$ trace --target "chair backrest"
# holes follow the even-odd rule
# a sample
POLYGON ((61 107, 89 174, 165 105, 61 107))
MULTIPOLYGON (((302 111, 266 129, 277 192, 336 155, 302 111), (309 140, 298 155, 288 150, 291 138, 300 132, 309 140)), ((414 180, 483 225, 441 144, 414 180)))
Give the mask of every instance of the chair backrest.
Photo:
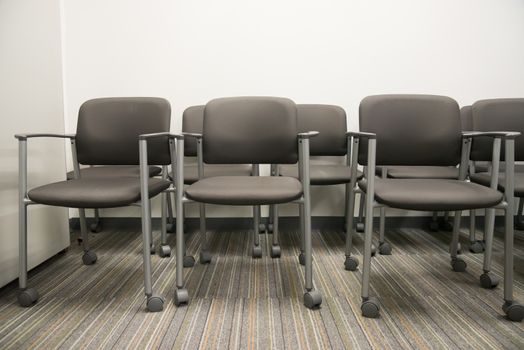
MULTIPOLYGON (((198 106, 193 106, 189 107, 183 112, 182 131, 192 133, 203 133, 204 105, 200 105, 198 106)), ((190 157, 197 157, 197 143, 195 138, 191 137, 186 137, 184 141, 184 150, 185 156, 190 157)))
POLYGON ((462 128, 463 131, 473 131, 472 109, 472 106, 464 106, 460 109, 460 113, 462 128))
MULTIPOLYGON (((429 95, 378 95, 364 98, 360 105, 359 113, 360 131, 377 133, 376 165, 417 165, 440 166, 455 166, 460 162, 461 152, 461 127, 459 107, 456 101, 448 97, 429 95)), ((359 164, 367 164, 367 142, 362 142, 359 151, 359 164)))
MULTIPOLYGON (((503 98, 499 99, 489 99, 477 101, 472 106, 472 113, 473 129, 476 131, 516 131, 524 133, 524 98, 503 98)), ((487 138, 478 138, 473 141, 471 153, 471 159, 475 161, 492 161, 492 155, 493 139, 487 138)), ((524 161, 524 137, 520 136, 515 139, 515 161, 524 161)), ((504 145, 502 142, 501 155, 501 160, 504 160, 504 145)))
POLYGON ((234 97, 216 99, 207 103, 204 110, 203 149, 203 159, 205 163, 214 164, 243 164, 247 163, 258 164, 289 164, 296 163, 298 159, 297 129, 297 111, 295 103, 289 99, 273 97, 234 97))
POLYGON ((316 131, 320 134, 310 140, 310 154, 313 156, 341 156, 347 154, 347 147, 346 134, 347 130, 346 113, 341 107, 333 105, 309 104, 297 104, 298 127, 299 132, 316 131))
MULTIPOLYGON (((101 98, 89 100, 82 104, 79 111, 77 130, 77 151, 79 163, 87 165, 139 165, 139 151, 138 138, 140 134, 163 132, 170 132, 170 105, 168 101, 161 98, 139 97, 117 97, 115 98, 101 98)), ((148 160, 150 164, 163 165, 170 165, 170 156, 168 138, 151 139, 148 143, 148 160)))

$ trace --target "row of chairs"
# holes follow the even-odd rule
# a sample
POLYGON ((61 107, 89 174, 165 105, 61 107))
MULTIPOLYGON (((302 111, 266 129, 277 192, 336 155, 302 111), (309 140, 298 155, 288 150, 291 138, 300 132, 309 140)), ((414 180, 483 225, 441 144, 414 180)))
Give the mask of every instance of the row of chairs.
MULTIPOLYGON (((253 205, 253 258, 263 255, 259 240, 260 205, 270 205, 273 236, 272 257, 280 257, 278 238, 278 204, 293 202, 299 205, 301 232, 301 252, 298 260, 305 266, 304 303, 309 309, 321 305, 322 296, 313 286, 312 265, 310 185, 346 184, 346 270, 356 270, 359 262, 351 255, 355 196, 359 192, 365 200, 365 213, 372 213, 375 207, 381 208, 379 252, 389 254, 384 237, 385 207, 429 211, 455 211, 451 249, 451 263, 455 271, 465 271, 465 262, 458 257, 459 222, 462 211, 486 208, 484 273, 481 277, 481 286, 493 288, 498 281, 490 271, 495 208, 506 209, 504 310, 510 319, 520 321, 524 316, 524 308, 513 301, 513 224, 508 225, 508 218, 513 219, 513 201, 515 142, 519 132, 493 132, 498 129, 485 120, 502 117, 500 110, 509 110, 507 118, 515 123, 508 130, 521 130, 517 116, 524 117, 523 100, 501 100, 479 101, 470 109, 475 132, 462 132, 459 109, 455 101, 447 97, 424 95, 381 95, 365 98, 360 105, 360 132, 347 132, 345 111, 340 107, 323 105, 296 105, 288 99, 263 97, 226 98, 213 100, 205 105, 187 108, 183 117, 183 135, 170 134, 170 108, 167 100, 155 98, 107 98, 87 101, 80 108, 76 135, 36 134, 16 135, 20 145, 20 304, 28 307, 39 299, 36 289, 27 287, 27 205, 42 204, 79 208, 84 264, 93 264, 98 259, 89 247, 85 208, 103 208, 137 205, 142 208, 144 282, 148 311, 161 311, 165 300, 152 292, 150 254, 155 251, 152 243, 150 198, 161 195, 161 237, 159 256, 168 257, 171 252, 167 242, 169 196, 175 193, 176 223, 176 278, 175 305, 187 303, 190 295, 184 285, 183 267, 193 266, 195 259, 184 250, 184 205, 192 201, 200 204, 202 244, 200 254, 200 263, 211 262, 205 225, 205 204, 238 205, 253 205), (41 186, 27 191, 27 139, 43 136, 67 138, 71 140, 74 168, 69 180, 41 186), (390 174, 400 166, 427 167, 459 173, 452 178, 433 177, 399 178, 390 174), (465 181, 470 160, 491 162, 488 185, 470 175, 470 181, 465 181), (311 165, 309 156, 347 156, 346 165, 311 165), (505 181, 498 192, 501 141, 504 141, 505 181), (259 176, 259 164, 271 164, 272 176, 259 176), (184 156, 197 157, 194 165, 186 166, 184 156), (80 169, 80 164, 94 167, 80 169), (374 178, 379 168, 381 177, 374 178)), ((362 314, 367 317, 377 317, 380 309, 378 300, 370 296, 369 287, 372 250, 372 215, 365 215, 362 293, 362 314)), ((524 153, 520 143, 517 138, 517 155, 524 153)))

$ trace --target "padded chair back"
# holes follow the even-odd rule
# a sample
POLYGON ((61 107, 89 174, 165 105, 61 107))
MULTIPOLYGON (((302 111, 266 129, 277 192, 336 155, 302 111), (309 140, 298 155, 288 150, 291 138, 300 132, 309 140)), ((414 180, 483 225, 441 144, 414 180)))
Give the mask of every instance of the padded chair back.
POLYGON ((203 157, 204 163, 215 164, 289 164, 296 163, 298 159, 297 129, 297 111, 295 103, 289 99, 272 97, 234 97, 216 99, 207 103, 204 110, 203 157))
MULTIPOLYGON (((475 102, 472 107, 472 113, 473 127, 475 131, 516 131, 524 133, 524 98, 507 98, 503 99, 488 99, 475 102)), ((493 140, 490 138, 476 138, 472 144, 471 159, 477 161, 492 161, 492 154, 493 140)), ((524 161, 524 138, 520 136, 515 139, 515 161, 524 161)), ((504 143, 502 143, 501 154, 501 160, 504 160, 504 143)))
MULTIPOLYGON (((182 131, 192 133, 203 133, 204 105, 200 105, 198 106, 193 106, 189 107, 183 112, 182 131)), ((184 150, 185 156, 190 157, 197 157, 197 143, 195 137, 186 137, 184 143, 184 150)))
POLYGON ((316 131, 320 134, 310 140, 310 155, 315 156, 344 156, 347 152, 347 147, 346 134, 347 130, 346 115, 345 111, 341 107, 332 105, 308 104, 297 104, 298 122, 298 126, 299 132, 316 131))
POLYGON ((473 131, 472 109, 472 106, 463 106, 460 110, 461 122, 463 131, 473 131))
MULTIPOLYGON (((138 97, 119 97, 117 98, 100 98, 87 101, 80 106, 77 128, 77 151, 79 163, 87 165, 139 165, 139 151, 138 136, 142 134, 164 132, 170 132, 170 105, 168 101, 160 98, 138 97)), ((167 138, 159 138, 148 141, 148 160, 150 164, 163 165, 170 164, 169 142, 167 138)))
MULTIPOLYGON (((455 166, 460 162, 461 152, 461 127, 459 107, 456 101, 448 97, 428 95, 378 95, 364 98, 361 103, 359 113, 360 131, 377 133, 376 165, 416 165, 439 166, 455 166)), ((367 142, 362 142, 359 148, 359 163, 367 165, 367 142)))

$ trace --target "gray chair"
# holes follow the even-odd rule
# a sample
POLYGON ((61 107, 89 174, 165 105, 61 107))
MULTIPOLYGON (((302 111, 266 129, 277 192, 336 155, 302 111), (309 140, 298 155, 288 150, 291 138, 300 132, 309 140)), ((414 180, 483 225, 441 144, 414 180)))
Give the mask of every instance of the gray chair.
MULTIPOLYGON (((459 273, 466 270, 466 264, 457 254, 460 221, 462 211, 489 207, 486 217, 486 249, 484 257, 484 273, 480 276, 481 287, 494 288, 498 283, 498 278, 490 272, 495 208, 506 210, 505 264, 504 285, 505 303, 503 309, 510 320, 520 321, 524 315, 524 308, 513 301, 512 291, 513 279, 513 176, 515 139, 519 133, 510 132, 461 133, 459 106, 453 99, 441 96, 421 95, 381 95, 367 97, 361 102, 359 119, 361 132, 355 133, 352 143, 352 172, 356 174, 358 164, 366 166, 367 176, 357 184, 366 194, 366 213, 372 213, 374 208, 384 206, 407 210, 430 211, 455 211, 451 247, 451 268, 459 273), (442 166, 452 166, 460 162, 459 180, 439 179, 389 179, 375 178, 375 166, 405 165, 442 166), (492 152, 493 172, 491 188, 465 181, 469 160, 470 140, 487 136, 494 138, 492 152), (507 166, 504 196, 496 189, 501 143, 504 139, 507 166)), ((362 314, 366 317, 378 317, 380 309, 379 301, 370 295, 371 248, 373 227, 372 215, 367 215, 365 225, 365 242, 362 273, 362 314)), ((348 241, 350 241, 352 230, 348 230, 348 241)))
POLYGON ((22 306, 31 306, 38 300, 38 293, 35 288, 27 288, 27 205, 40 204, 80 209, 79 213, 83 248, 84 253, 82 257, 84 265, 93 265, 97 260, 97 255, 89 248, 88 231, 85 219, 85 208, 109 208, 136 205, 142 208, 143 259, 145 292, 148 311, 161 311, 163 307, 163 299, 152 292, 151 251, 152 239, 151 226, 150 198, 162 193, 162 229, 165 234, 166 227, 165 206, 165 191, 173 191, 172 183, 164 178, 149 178, 148 163, 165 167, 173 164, 171 154, 175 150, 170 145, 174 136, 169 134, 170 122, 170 106, 168 101, 158 98, 103 98, 86 101, 80 108, 76 135, 38 134, 22 134, 14 136, 19 140, 19 234, 20 240, 19 285, 20 291, 17 299, 22 306), (28 190, 27 185, 27 140, 38 137, 49 137, 68 138, 71 143, 75 179, 62 181, 44 185, 28 190), (136 166, 140 164, 140 176, 121 176, 81 177, 80 165, 115 165, 136 166), (149 154, 147 148, 149 142, 149 154))
MULTIPOLYGON (((318 131, 319 135, 310 141, 310 156, 347 156, 348 146, 346 133, 347 129, 346 113, 341 107, 332 105, 312 104, 297 104, 298 128, 300 133, 312 130, 318 131)), ((346 228, 348 220, 353 220, 353 212, 348 206, 349 200, 351 177, 348 157, 346 157, 346 164, 310 164, 310 184, 314 186, 345 185, 345 218, 346 228)), ((273 224, 273 240, 270 255, 274 258, 280 256, 280 248, 278 236, 278 205, 273 205, 270 211, 270 220, 273 224)), ((299 178, 299 167, 295 164, 273 166, 273 175, 299 178)), ((299 258, 300 263, 304 265, 304 246, 302 242, 299 258)), ((358 260, 352 259, 349 263, 354 271, 358 265, 358 260)), ((361 178, 364 174, 357 172, 357 180, 361 178)))
MULTIPOLYGON (((315 135, 314 132, 298 133, 296 106, 291 100, 273 97, 233 97, 213 100, 206 104, 204 111, 203 134, 197 154, 199 166, 202 170, 204 164, 295 164, 298 159, 301 169, 300 179, 289 177, 259 176, 256 165, 253 176, 218 176, 202 178, 186 188, 184 192, 176 191, 177 218, 183 217, 183 204, 190 201, 208 204, 251 206, 269 205, 294 202, 302 206, 305 250, 305 286, 304 303, 309 309, 321 305, 322 299, 320 292, 313 289, 309 176, 309 138, 315 135)), ((177 219, 177 256, 175 305, 189 302, 189 295, 184 283, 182 264, 182 255, 184 251, 183 224, 177 219)), ((260 245, 257 222, 254 223, 252 257, 260 256, 262 249, 260 245)), ((184 166, 176 167, 177 188, 182 188, 184 166)), ((207 236, 204 231, 202 249, 208 249, 207 236)), ((177 165, 183 164, 184 158, 178 153, 177 165)))

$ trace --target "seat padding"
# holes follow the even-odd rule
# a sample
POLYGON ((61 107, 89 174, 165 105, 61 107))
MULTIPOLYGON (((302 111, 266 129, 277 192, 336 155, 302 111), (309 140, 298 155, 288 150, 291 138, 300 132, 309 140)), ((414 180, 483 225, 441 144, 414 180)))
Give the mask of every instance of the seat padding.
MULTIPOLYGON (((459 173, 459 169, 455 167, 429 166, 387 166, 387 173, 389 178, 406 179, 417 179, 415 178, 424 179, 458 179, 459 173)), ((376 174, 381 177, 382 174, 382 167, 376 167, 376 174)))
MULTIPOLYGON (((375 178, 375 198, 377 202, 395 208, 410 210, 427 211, 447 211, 477 209, 491 207, 501 202, 503 197, 500 192, 478 184, 458 180, 440 179, 385 179, 375 178)), ((367 181, 363 180, 359 182, 359 186, 363 191, 367 191, 367 181)))
MULTIPOLYGON (((115 166, 99 166, 82 168, 80 174, 82 179, 89 178, 112 177, 140 177, 140 170, 139 166, 121 166, 117 165, 115 166)), ((151 177, 156 176, 160 174, 162 170, 160 167, 150 166, 149 169, 149 176, 151 177)), ((70 180, 74 179, 74 171, 67 172, 67 179, 70 180)))
MULTIPOLYGON (((484 186, 490 186, 491 178, 491 173, 487 172, 480 173, 470 174, 470 181, 480 184, 484 186)), ((514 195, 518 197, 524 197, 524 172, 515 172, 515 184, 514 195)), ((504 191, 505 185, 505 173, 500 173, 499 176, 498 188, 500 191, 504 191)))
MULTIPOLYGON (((140 181, 138 177, 106 177, 102 178, 89 178, 57 182, 41 186, 33 189, 28 192, 28 197, 33 201, 37 203, 56 206, 75 208, 107 208, 127 206, 140 200, 141 195, 140 188, 140 181)), ((149 178, 149 193, 150 199, 169 187, 171 182, 156 178, 149 178)))
MULTIPOLYGON (((349 183, 351 180, 350 171, 350 167, 343 165, 332 164, 326 165, 317 164, 313 165, 310 165, 310 185, 331 185, 349 183)), ((279 175, 298 178, 298 165, 279 165, 279 175)), ((361 179, 363 176, 362 172, 357 171, 357 180, 361 179)))
MULTIPOLYGON (((248 164, 204 164, 204 178, 210 177, 225 176, 252 176, 252 166, 248 164)), ((188 164, 184 166, 184 184, 192 184, 199 180, 198 173, 198 164, 188 164)))
POLYGON ((290 202, 299 198, 302 196, 302 184, 296 178, 290 177, 254 176, 223 176, 219 177, 206 178, 198 181, 186 188, 185 193, 188 198, 198 202, 213 204, 232 205, 256 205, 277 204, 290 202))

